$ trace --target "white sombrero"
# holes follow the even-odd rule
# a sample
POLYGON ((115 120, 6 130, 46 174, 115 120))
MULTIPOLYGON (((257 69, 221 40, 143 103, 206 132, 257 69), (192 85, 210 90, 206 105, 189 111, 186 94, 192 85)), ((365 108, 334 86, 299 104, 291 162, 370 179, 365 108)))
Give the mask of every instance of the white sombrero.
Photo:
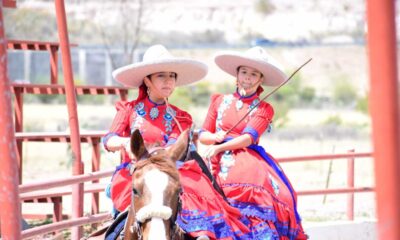
POLYGON ((114 78, 125 86, 136 88, 138 88, 143 82, 144 77, 157 72, 175 72, 177 75, 177 80, 176 84, 177 86, 189 84, 200 80, 207 74, 208 68, 204 63, 194 60, 186 58, 180 58, 172 56, 164 46, 160 45, 154 45, 147 49, 143 57, 143 61, 128 65, 114 70, 112 74, 114 78))
POLYGON ((274 61, 266 52, 263 48, 257 46, 250 49, 243 53, 232 51, 222 51, 216 54, 215 59, 215 63, 224 71, 233 76, 237 77, 237 68, 240 66, 246 66, 251 67, 256 69, 262 73, 264 77, 262 84, 270 86, 276 86, 280 84, 286 80, 286 75, 279 69, 274 61))

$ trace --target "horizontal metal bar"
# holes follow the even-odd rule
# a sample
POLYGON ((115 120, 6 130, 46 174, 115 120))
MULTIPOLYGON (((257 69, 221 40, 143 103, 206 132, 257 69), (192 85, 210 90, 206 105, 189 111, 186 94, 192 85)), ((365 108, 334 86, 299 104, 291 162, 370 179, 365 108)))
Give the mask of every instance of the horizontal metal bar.
MULTIPOLYGON (((70 142, 71 138, 70 139, 70 134, 66 132, 16 132, 15 137, 17 141, 30 142, 70 142)), ((80 141, 83 142, 87 143, 100 142, 100 139, 108 132, 106 131, 94 131, 90 132, 84 132, 80 134, 80 141)))
POLYGON ((308 161, 327 160, 339 159, 348 158, 367 158, 372 157, 372 153, 366 152, 368 153, 355 153, 335 154, 319 155, 301 156, 291 157, 287 157, 275 158, 280 162, 289 162, 308 161))
MULTIPOLYGON (((28 192, 20 194, 20 200, 26 202, 30 200, 31 201, 39 199, 58 197, 60 197, 66 195, 71 195, 72 193, 72 186, 68 187, 60 187, 51 189, 28 192)), ((84 184, 84 193, 93 193, 100 192, 104 191, 107 185, 107 183, 86 183, 88 184, 84 184)))
POLYGON ((357 188, 345 188, 329 189, 311 190, 307 190, 297 191, 297 195, 315 195, 334 194, 352 193, 361 192, 370 192, 375 191, 375 188, 373 187, 359 187, 357 188))
POLYGON ((16 8, 16 0, 2 0, 3 2, 3 7, 12 8, 16 8))
MULTIPOLYGON (((46 50, 58 51, 59 47, 59 43, 57 42, 49 42, 37 41, 21 40, 17 40, 7 39, 7 48, 13 50, 22 50, 43 51, 48 51, 46 50)), ((74 47, 79 46, 76 44, 71 44, 69 45, 74 47)))
POLYGON ((109 177, 113 174, 114 170, 108 170, 106 171, 102 171, 90 173, 86 173, 86 174, 51 180, 35 182, 34 183, 24 184, 19 186, 19 192, 20 194, 32 191, 42 190, 47 189, 75 184, 81 183, 83 182, 90 181, 102 178, 109 177))
POLYGON ((50 232, 54 232, 60 230, 66 229, 77 226, 82 226, 80 225, 95 223, 111 219, 111 217, 110 213, 101 213, 103 214, 99 214, 88 216, 82 217, 75 219, 67 220, 45 225, 40 226, 30 229, 22 231, 21 234, 23 239, 45 234, 50 232))
MULTIPOLYGON (((65 86, 57 84, 57 85, 32 84, 22 83, 11 83, 11 89, 13 93, 34 94, 41 94, 52 95, 61 94, 65 95, 65 86)), ((125 87, 111 86, 100 86, 89 85, 85 86, 75 86, 75 90, 78 95, 116 95, 127 94, 129 89, 125 87)))

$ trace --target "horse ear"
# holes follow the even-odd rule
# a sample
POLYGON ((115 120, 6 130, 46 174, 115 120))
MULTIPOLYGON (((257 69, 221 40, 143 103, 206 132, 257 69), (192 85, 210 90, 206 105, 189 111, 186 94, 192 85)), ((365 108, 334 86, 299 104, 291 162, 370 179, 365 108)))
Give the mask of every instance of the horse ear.
POLYGON ((185 154, 188 147, 189 129, 188 129, 184 131, 183 131, 175 143, 171 146, 169 150, 169 154, 172 160, 177 161, 182 158, 184 154, 185 154))
POLYGON ((139 160, 144 157, 147 156, 148 152, 144 144, 144 141, 142 136, 139 130, 137 129, 132 133, 131 137, 130 146, 132 152, 136 158, 138 160, 139 160))

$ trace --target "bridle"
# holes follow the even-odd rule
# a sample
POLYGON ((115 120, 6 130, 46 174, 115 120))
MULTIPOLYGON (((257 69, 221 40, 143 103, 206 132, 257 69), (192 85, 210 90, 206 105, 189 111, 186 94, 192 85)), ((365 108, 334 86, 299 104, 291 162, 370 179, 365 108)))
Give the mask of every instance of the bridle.
MULTIPOLYGON (((166 206, 157 206, 155 210, 153 206, 147 205, 136 211, 135 205, 134 192, 132 192, 132 198, 130 206, 128 209, 127 219, 126 220, 123 233, 120 236, 121 239, 132 239, 143 240, 143 223, 150 219, 154 217, 169 221, 169 230, 170 240, 175 239, 175 235, 177 231, 175 231, 175 222, 179 211, 181 207, 181 202, 179 197, 182 190, 179 186, 177 197, 178 199, 177 208, 173 217, 172 215, 173 211, 170 207, 166 206)), ((156 155, 161 151, 165 151, 165 148, 161 147, 155 147, 150 150, 146 158, 156 155)), ((131 166, 130 172, 132 176, 135 172, 136 168, 133 163, 131 166)))

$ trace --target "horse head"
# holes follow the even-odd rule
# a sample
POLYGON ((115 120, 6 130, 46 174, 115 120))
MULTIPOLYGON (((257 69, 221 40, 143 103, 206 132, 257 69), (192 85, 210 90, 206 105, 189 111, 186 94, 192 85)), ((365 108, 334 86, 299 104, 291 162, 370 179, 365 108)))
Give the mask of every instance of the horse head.
POLYGON ((131 136, 131 150, 137 160, 132 175, 132 200, 124 232, 125 239, 162 240, 180 239, 183 235, 176 229, 175 222, 175 218, 178 210, 179 194, 181 188, 179 178, 179 174, 174 163, 182 158, 187 151, 188 145, 188 130, 184 131, 173 145, 165 148, 147 148, 139 131, 135 130, 131 136))

